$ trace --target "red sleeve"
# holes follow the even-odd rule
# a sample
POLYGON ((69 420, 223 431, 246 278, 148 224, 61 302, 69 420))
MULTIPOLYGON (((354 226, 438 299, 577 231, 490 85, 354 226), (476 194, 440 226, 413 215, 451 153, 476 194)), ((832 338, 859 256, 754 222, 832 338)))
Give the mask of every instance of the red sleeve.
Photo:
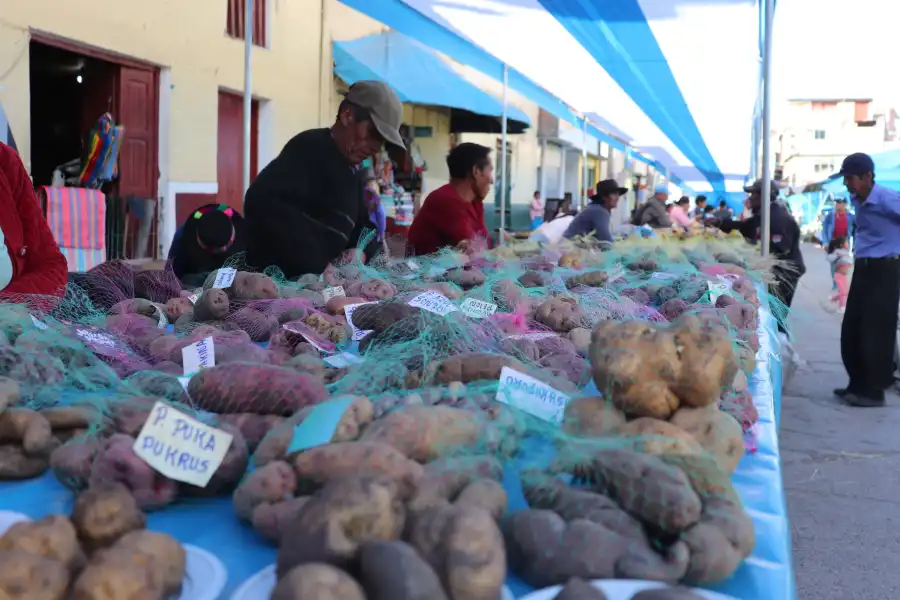
POLYGON ((56 242, 45 219, 25 168, 15 151, 7 147, 0 147, 0 169, 3 169, 12 190, 13 198, 23 229, 23 237, 27 252, 24 271, 18 274, 2 292, 0 297, 23 294, 63 296, 68 277, 67 263, 56 242))

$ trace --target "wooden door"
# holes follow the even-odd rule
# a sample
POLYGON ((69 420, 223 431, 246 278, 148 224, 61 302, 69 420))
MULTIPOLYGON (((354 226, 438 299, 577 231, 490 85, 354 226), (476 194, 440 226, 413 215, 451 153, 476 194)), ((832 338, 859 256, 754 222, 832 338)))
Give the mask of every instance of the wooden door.
MULTIPOLYGON (((243 97, 220 90, 218 105, 217 179, 218 183, 218 201, 234 208, 241 212, 243 208, 243 97)), ((251 114, 251 163, 250 168, 252 180, 257 175, 258 133, 258 102, 253 100, 251 114)))
POLYGON ((124 126, 124 135, 119 154, 119 180, 118 193, 122 198, 133 195, 144 198, 156 198, 158 181, 158 77, 156 71, 120 66, 117 99, 117 109, 114 114, 115 121, 124 126))

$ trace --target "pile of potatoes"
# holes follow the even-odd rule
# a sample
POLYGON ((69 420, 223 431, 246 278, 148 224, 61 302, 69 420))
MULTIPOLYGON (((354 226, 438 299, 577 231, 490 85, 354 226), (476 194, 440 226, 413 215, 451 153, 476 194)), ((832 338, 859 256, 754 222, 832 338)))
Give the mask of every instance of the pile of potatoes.
MULTIPOLYGON (((585 580, 576 577, 569 580, 551 600, 607 600, 608 596, 585 580)), ((664 586, 664 587, 643 590, 631 596, 629 600, 705 600, 706 597, 699 594, 689 588, 664 586)))
POLYGON ((51 515, 38 520, 15 523, 0 538, 0 597, 8 600, 165 600, 180 592, 186 569, 185 549, 171 536, 146 530, 146 520, 129 491, 120 485, 104 485, 90 488, 78 496, 71 515, 51 515))

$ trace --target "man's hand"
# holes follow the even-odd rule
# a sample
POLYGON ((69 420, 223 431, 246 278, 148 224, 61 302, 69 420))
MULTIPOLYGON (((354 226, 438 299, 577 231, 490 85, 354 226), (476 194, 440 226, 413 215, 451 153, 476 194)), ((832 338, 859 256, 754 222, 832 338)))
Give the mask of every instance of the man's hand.
POLYGON ((363 251, 354 247, 345 251, 332 262, 336 266, 344 266, 356 261, 365 263, 365 255, 363 251))

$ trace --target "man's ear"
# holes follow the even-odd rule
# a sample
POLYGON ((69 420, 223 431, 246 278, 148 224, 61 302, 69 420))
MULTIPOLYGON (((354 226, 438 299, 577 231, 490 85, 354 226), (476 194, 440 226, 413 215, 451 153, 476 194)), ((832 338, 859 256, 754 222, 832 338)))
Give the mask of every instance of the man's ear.
POLYGON ((350 126, 354 122, 354 118, 353 111, 350 107, 346 107, 340 111, 339 115, 339 119, 342 125, 346 126, 350 126))

